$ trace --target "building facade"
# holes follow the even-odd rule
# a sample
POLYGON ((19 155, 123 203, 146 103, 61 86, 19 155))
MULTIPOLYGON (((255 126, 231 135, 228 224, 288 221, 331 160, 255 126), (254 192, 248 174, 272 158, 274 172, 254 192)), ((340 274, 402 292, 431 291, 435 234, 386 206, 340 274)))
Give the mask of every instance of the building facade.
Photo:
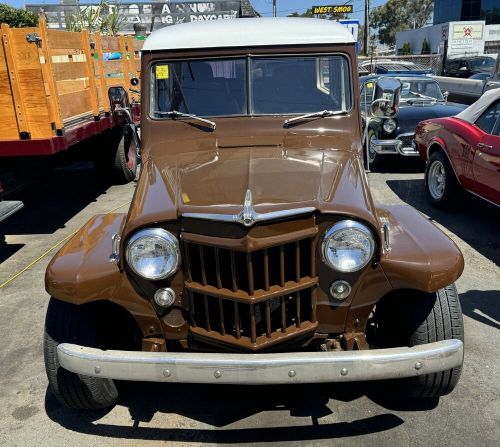
POLYGON ((471 21, 484 20, 486 25, 495 24, 500 24, 500 0, 434 0, 434 17, 433 21, 434 25, 445 23, 452 21, 471 21))

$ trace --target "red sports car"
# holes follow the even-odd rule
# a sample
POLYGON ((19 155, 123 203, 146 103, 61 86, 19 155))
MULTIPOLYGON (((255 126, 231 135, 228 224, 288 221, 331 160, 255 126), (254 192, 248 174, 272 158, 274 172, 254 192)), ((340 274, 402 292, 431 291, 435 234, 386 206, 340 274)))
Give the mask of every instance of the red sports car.
POLYGON ((430 202, 437 206, 444 205, 456 198, 458 192, 462 188, 500 207, 500 89, 495 89, 487 92, 476 102, 454 117, 430 119, 420 122, 416 129, 415 143, 422 159, 427 161, 425 176, 425 184, 427 196, 430 202))

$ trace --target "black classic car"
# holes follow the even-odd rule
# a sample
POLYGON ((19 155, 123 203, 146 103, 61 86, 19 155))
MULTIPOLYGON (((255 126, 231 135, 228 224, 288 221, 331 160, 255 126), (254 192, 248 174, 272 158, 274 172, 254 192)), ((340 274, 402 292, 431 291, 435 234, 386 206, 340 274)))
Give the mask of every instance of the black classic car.
POLYGON ((427 75, 417 74, 374 74, 360 78, 361 106, 364 126, 368 118, 369 125, 366 134, 365 149, 368 153, 370 166, 375 167, 385 155, 414 156, 420 155, 413 144, 416 125, 424 119, 453 116, 463 110, 466 106, 460 104, 448 103, 437 82, 427 75), (370 111, 376 84, 382 76, 396 78, 401 82, 402 86, 398 112, 394 118, 381 118, 373 117, 370 111))

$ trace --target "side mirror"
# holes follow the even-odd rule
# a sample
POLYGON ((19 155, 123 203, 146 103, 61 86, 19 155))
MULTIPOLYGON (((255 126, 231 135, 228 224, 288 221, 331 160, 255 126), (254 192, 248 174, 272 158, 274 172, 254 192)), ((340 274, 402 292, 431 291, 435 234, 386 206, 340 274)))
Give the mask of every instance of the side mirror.
POLYGON ((108 91, 111 109, 115 123, 120 126, 123 126, 132 122, 133 120, 130 111, 130 106, 127 93, 123 87, 111 87, 108 91))
POLYGON ((398 79, 386 77, 381 77, 375 85, 374 99, 371 105, 371 114, 376 117, 383 118, 393 117, 397 114, 399 106, 399 101, 402 87, 401 83, 398 79))
POLYGON ((135 86, 139 85, 139 79, 135 77, 132 77, 130 80, 130 84, 133 86, 135 86))

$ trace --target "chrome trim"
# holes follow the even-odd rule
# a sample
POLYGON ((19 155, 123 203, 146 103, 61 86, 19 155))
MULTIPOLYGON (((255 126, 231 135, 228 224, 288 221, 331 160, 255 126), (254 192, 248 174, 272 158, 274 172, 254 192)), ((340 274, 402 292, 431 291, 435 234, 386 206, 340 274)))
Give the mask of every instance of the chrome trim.
POLYGON ((119 234, 115 232, 112 236, 112 252, 109 257, 109 262, 118 265, 120 261, 120 246, 121 238, 119 234))
POLYGON ((258 354, 220 353, 115 351, 107 351, 65 343, 58 345, 57 354, 61 367, 80 375, 121 380, 164 382, 237 384, 255 385, 262 384, 313 383, 390 379, 416 376, 444 371, 462 365, 463 361, 463 344, 460 340, 452 339, 417 346, 370 350, 315 352, 301 352, 258 354))
POLYGON ((396 140, 397 139, 401 141, 401 145, 398 147, 398 151, 400 155, 405 156, 419 156, 419 153, 415 146, 414 137, 415 134, 412 132, 408 132, 410 133, 403 133, 396 136, 396 140), (403 148, 408 148, 408 146, 403 146, 403 143, 401 139, 403 137, 407 137, 409 136, 413 137, 411 146, 411 150, 406 150, 403 148))
POLYGON ((388 140, 372 139, 370 142, 370 148, 378 154, 399 154, 399 148, 402 144, 401 140, 394 139, 388 140))
POLYGON ((321 253, 322 261, 331 269, 345 273, 349 273, 358 271, 368 265, 372 258, 375 250, 375 241, 372 233, 368 227, 361 223, 353 220, 342 220, 331 226, 324 232, 321 243, 321 253), (326 255, 327 242, 329 238, 333 237, 337 232, 346 230, 349 229, 356 229, 365 235, 370 242, 370 254, 365 263, 354 269, 341 270, 331 265, 326 255))
POLYGON ((498 208, 500 208, 500 204, 498 204, 482 196, 477 193, 465 188, 463 189, 468 192, 478 198, 485 201, 490 204, 498 208))
POLYGON ((265 213, 258 213, 254 210, 252 200, 252 194, 250 188, 246 192, 242 211, 236 215, 222 214, 198 213, 183 213, 182 216, 188 218, 192 218, 228 222, 239 223, 248 227, 257 222, 281 218, 302 214, 313 212, 317 209, 313 207, 307 207, 292 209, 276 211, 265 213))
POLYGON ((382 225, 381 229, 382 235, 383 249, 383 253, 387 253, 391 250, 390 239, 390 228, 389 224, 386 222, 382 225))
POLYGON ((181 254, 178 241, 176 237, 168 231, 161 228, 148 228, 137 231, 128 239, 125 256, 126 256, 127 263, 135 274, 147 279, 154 280, 159 280, 167 278, 177 272, 181 264, 181 254), (159 276, 147 277, 137 271, 130 261, 130 248, 133 243, 139 239, 147 236, 159 238, 165 240, 170 247, 174 250, 177 258, 176 261, 175 269, 159 276))

